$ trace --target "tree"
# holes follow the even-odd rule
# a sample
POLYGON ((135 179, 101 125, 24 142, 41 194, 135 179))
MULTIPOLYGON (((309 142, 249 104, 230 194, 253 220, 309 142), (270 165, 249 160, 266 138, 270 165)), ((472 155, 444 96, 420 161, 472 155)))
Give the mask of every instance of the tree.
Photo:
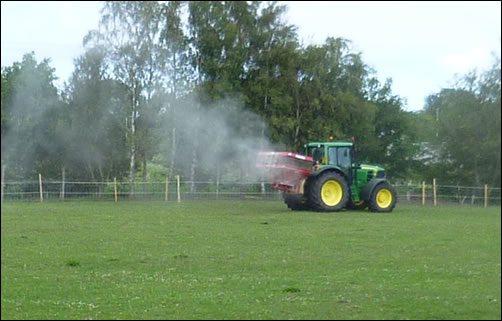
MULTIPOLYGON (((159 18, 160 6, 158 2, 152 1, 107 1, 103 10, 100 26, 104 28, 103 32, 91 31, 83 42, 88 43, 93 40, 107 48, 115 80, 119 81, 127 90, 128 102, 125 107, 129 115, 126 120, 128 130, 126 136, 130 152, 129 178, 130 190, 130 195, 134 195, 135 168, 137 160, 137 153, 138 147, 141 143, 138 138, 137 120, 141 113, 147 113, 144 107, 151 98, 157 85, 161 81, 164 65, 164 53, 159 40, 160 35, 159 18)), ((147 133, 141 137, 148 137, 147 133)))
POLYGON ((158 133, 164 137, 170 137, 171 140, 170 145, 169 176, 173 176, 177 152, 176 131, 177 126, 176 115, 176 110, 178 99, 188 94, 193 74, 193 69, 189 68, 189 64, 188 39, 183 30, 182 11, 186 7, 182 1, 170 1, 162 5, 161 18, 164 21, 160 36, 160 40, 162 44, 166 49, 166 58, 167 62, 166 66, 167 82, 167 108, 162 117, 164 117, 164 123, 170 126, 162 126, 158 133))
POLYGON ((393 178, 399 178, 403 179, 407 178, 417 165, 413 157, 416 155, 418 147, 414 143, 418 137, 412 125, 412 114, 402 110, 403 102, 399 96, 393 94, 391 88, 392 82, 389 78, 382 87, 374 78, 372 82, 373 87, 368 92, 369 97, 375 111, 373 122, 374 129, 370 133, 365 139, 362 155, 367 159, 386 165, 386 169, 393 178))
POLYGON ((478 186, 485 183, 495 186, 500 186, 501 110, 500 71, 500 61, 498 58, 492 68, 481 75, 474 72, 469 73, 459 80, 454 88, 442 89, 439 93, 429 96, 424 112, 430 116, 430 121, 434 124, 430 127, 433 132, 429 134, 429 138, 439 150, 441 163, 437 166, 443 167, 447 164, 446 171, 438 173, 445 180, 462 185, 474 184, 478 186))
POLYGON ((88 49, 84 54, 75 60, 75 68, 66 91, 68 103, 68 117, 70 121, 70 130, 65 134, 68 153, 66 165, 74 177, 96 181, 104 181, 116 176, 121 177, 126 167, 127 147, 125 140, 125 125, 122 120, 126 118, 125 111, 121 107, 124 102, 125 93, 118 83, 109 78, 107 71, 106 53, 104 48, 97 46, 88 49))
POLYGON ((250 32, 249 54, 246 77, 243 83, 247 108, 259 114, 268 123, 269 133, 266 132, 266 127, 264 122, 261 131, 261 138, 268 134, 273 143, 288 142, 288 146, 294 141, 295 123, 298 127, 301 116, 299 111, 293 109, 299 98, 299 87, 296 79, 299 61, 297 36, 295 27, 287 24, 283 21, 283 16, 287 9, 285 5, 278 5, 275 1, 262 6, 261 4, 254 9, 256 17, 252 32, 250 32))
POLYGON ((54 176, 58 172, 62 162, 63 150, 61 142, 62 138, 57 132, 66 125, 64 120, 61 116, 65 107, 60 98, 56 88, 53 83, 55 79, 54 70, 49 64, 49 59, 44 59, 41 63, 37 63, 33 52, 23 56, 22 62, 15 62, 12 66, 4 68, 2 74, 2 165, 11 169, 7 172, 20 178, 35 177, 37 173, 43 172, 50 176, 54 176))

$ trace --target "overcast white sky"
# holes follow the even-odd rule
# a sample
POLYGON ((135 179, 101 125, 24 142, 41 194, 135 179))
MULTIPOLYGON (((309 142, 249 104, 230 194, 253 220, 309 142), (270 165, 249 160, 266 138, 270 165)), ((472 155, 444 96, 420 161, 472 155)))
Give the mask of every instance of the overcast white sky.
MULTIPOLYGON (((407 100, 406 110, 420 110, 423 106, 425 97, 452 83, 456 74, 463 74, 475 68, 481 71, 489 68, 494 61, 493 53, 500 57, 501 39, 501 1, 445 2, 361 2, 293 1, 285 2, 289 8, 287 15, 288 22, 297 26, 299 35, 304 44, 320 44, 329 36, 345 38, 352 41, 352 50, 362 53, 363 61, 373 68, 382 82, 387 78, 393 78, 393 92, 407 100)), ((44 2, 1 1, 1 66, 9 66, 16 61, 20 61, 25 53, 34 51, 38 61, 49 57, 59 79, 56 84, 61 86, 69 77, 73 69, 73 59, 83 52, 82 39, 89 30, 98 28, 100 2, 78 2, 72 1, 44 2)))

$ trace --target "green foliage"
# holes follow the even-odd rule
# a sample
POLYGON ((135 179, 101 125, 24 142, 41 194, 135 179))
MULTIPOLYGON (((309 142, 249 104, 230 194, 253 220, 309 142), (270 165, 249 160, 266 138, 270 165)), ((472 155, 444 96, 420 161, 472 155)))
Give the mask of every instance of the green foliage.
POLYGON ((126 129, 121 120, 127 116, 122 107, 125 102, 125 92, 118 83, 107 75, 107 64, 105 51, 103 47, 97 46, 90 49, 75 61, 75 69, 66 90, 68 98, 67 116, 70 124, 67 132, 63 134, 67 151, 65 166, 69 170, 68 176, 77 179, 90 179, 94 181, 105 181, 117 177, 123 176, 127 168, 127 160, 126 129))
POLYGON ((148 164, 147 167, 148 176, 147 177, 148 181, 158 182, 161 181, 165 180, 166 176, 168 176, 168 169, 160 165, 152 164, 148 164))
POLYGON ((474 73, 464 76, 455 88, 443 89, 438 93, 429 97, 423 113, 427 116, 429 132, 427 137, 436 147, 440 156, 440 162, 431 167, 444 168, 444 174, 439 173, 439 177, 458 184, 465 185, 472 184, 477 185, 488 184, 492 186, 500 186, 501 115, 500 62, 498 59, 491 69, 480 76, 474 73))
POLYGON ((62 145, 61 136, 57 133, 67 125, 62 115, 64 106, 61 102, 56 88, 53 83, 56 78, 54 74, 54 69, 49 66, 49 59, 44 59, 41 63, 37 63, 33 52, 23 56, 22 62, 16 62, 12 66, 3 68, 2 74, 2 164, 7 165, 8 175, 12 177, 36 177, 36 173, 43 169, 49 176, 58 171, 61 163, 62 145))

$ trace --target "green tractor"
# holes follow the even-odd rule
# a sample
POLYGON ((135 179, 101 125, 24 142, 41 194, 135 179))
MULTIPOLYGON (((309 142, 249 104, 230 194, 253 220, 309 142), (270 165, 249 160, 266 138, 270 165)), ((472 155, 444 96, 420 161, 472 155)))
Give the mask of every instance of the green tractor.
POLYGON ((335 141, 331 140, 326 142, 312 142, 305 145, 305 155, 288 152, 260 152, 257 166, 265 170, 265 176, 269 178, 274 188, 282 191, 285 203, 291 210, 339 211, 344 208, 355 209, 363 209, 367 207, 374 212, 391 212, 396 205, 397 197, 395 190, 387 179, 384 168, 378 165, 362 164, 356 164, 354 157, 354 141, 335 141))

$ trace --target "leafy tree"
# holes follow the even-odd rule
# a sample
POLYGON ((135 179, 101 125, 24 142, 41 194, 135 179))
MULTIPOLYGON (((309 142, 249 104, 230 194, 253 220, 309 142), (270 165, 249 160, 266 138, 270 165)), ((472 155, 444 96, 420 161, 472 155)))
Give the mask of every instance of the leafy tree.
POLYGON ((37 63, 33 52, 23 56, 22 62, 16 62, 11 66, 3 68, 2 75, 2 165, 7 166, 9 175, 13 176, 34 178, 38 172, 43 172, 50 176, 55 176, 61 166, 63 153, 61 142, 62 137, 58 135, 58 130, 65 125, 64 120, 61 115, 65 107, 61 101, 56 88, 53 83, 55 79, 54 70, 49 64, 49 59, 44 59, 41 63, 37 63))
MULTIPOLYGON (((294 26, 286 24, 282 19, 288 7, 278 4, 274 1, 263 6, 256 7, 255 21, 252 32, 250 32, 249 55, 246 76, 244 80, 244 90, 247 108, 259 114, 268 123, 269 137, 273 143, 286 142, 290 143, 295 140, 294 127, 300 125, 301 112, 296 113, 294 100, 298 101, 298 84, 295 80, 299 62, 297 37, 294 26)), ((262 138, 266 135, 265 123, 261 130, 262 138)))
POLYGON ((412 156, 416 155, 418 147, 414 143, 418 137, 412 125, 413 121, 413 115, 402 110, 403 102, 399 96, 393 94, 391 88, 392 83, 390 79, 382 86, 378 85, 378 81, 372 80, 373 89, 367 91, 375 110, 373 122, 374 128, 370 136, 366 136, 363 145, 363 154, 365 158, 378 163, 385 164, 390 175, 395 179, 399 178, 404 179, 408 178, 410 174, 418 165, 412 156))
MULTIPOLYGON (((138 118, 142 112, 147 113, 144 107, 147 101, 151 99, 157 84, 161 81, 164 65, 164 52, 159 41, 160 33, 159 20, 161 7, 157 1, 106 1, 100 24, 104 28, 103 32, 91 31, 83 42, 87 43, 94 42, 108 48, 108 55, 113 69, 114 79, 118 81, 127 89, 128 103, 124 107, 129 115, 126 122, 128 128, 126 137, 130 152, 129 181, 130 194, 134 195, 135 168, 137 160, 138 147, 141 143, 137 134, 138 130, 148 131, 148 127, 138 128, 138 118)), ((147 133, 141 137, 149 137, 147 133)), ((143 152, 144 157, 148 154, 143 152)))
POLYGON ((498 58, 493 67, 488 71, 479 76, 476 72, 469 73, 460 79, 454 88, 444 88, 438 93, 428 97, 424 113, 429 116, 430 131, 428 137, 429 141, 433 143, 439 153, 440 163, 433 166, 429 169, 441 180, 462 185, 474 184, 478 186, 487 183, 493 186, 500 186, 500 129, 501 109, 500 96, 500 62, 498 58))
POLYGON ((125 133, 126 129, 122 120, 126 118, 125 111, 121 107, 124 102, 125 93, 120 86, 107 75, 107 63, 105 49, 97 46, 87 50, 84 54, 75 60, 75 68, 66 91, 69 106, 68 111, 70 123, 70 131, 65 134, 66 139, 65 145, 69 147, 66 166, 74 177, 96 181, 105 181, 117 176, 121 178, 127 167, 127 146, 125 140, 125 133))
POLYGON ((165 98, 167 109, 162 115, 162 122, 168 126, 161 126, 157 132, 157 134, 163 137, 170 137, 169 147, 164 144, 160 149, 168 149, 163 153, 169 153, 169 175, 173 177, 178 145, 176 127, 180 131, 177 125, 177 114, 178 100, 182 97, 188 95, 194 74, 193 68, 190 68, 189 41, 188 37, 184 32, 184 26, 182 18, 183 11, 186 7, 186 3, 181 1, 170 1, 161 5, 161 18, 164 22, 161 29, 160 40, 162 45, 166 51, 166 72, 169 76, 166 80, 167 88, 165 88, 166 94, 165 98))

